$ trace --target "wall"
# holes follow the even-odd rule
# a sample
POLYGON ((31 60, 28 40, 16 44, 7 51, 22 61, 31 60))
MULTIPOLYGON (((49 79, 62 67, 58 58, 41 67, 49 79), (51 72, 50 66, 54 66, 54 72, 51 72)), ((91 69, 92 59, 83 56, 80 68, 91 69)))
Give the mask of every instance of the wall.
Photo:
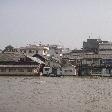
POLYGON ((37 69, 37 67, 0 67, 0 75, 34 75, 34 69, 37 69), (4 72, 4 70, 5 70, 5 71, 4 72))
POLYGON ((65 75, 76 75, 76 71, 75 67, 69 66, 67 67, 63 67, 62 70, 62 74, 65 75))

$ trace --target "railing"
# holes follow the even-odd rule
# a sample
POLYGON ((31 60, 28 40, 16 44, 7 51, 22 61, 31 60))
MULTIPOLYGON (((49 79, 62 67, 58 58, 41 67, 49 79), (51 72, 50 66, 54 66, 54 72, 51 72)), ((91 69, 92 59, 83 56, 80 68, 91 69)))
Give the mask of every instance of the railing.
POLYGON ((0 65, 0 67, 38 67, 38 65, 0 65))

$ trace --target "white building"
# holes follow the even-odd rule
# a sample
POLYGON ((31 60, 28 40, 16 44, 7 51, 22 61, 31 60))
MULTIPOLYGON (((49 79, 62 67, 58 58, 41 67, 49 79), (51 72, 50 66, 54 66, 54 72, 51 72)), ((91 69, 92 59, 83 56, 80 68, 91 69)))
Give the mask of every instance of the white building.
POLYGON ((39 54, 43 56, 47 56, 49 48, 48 46, 42 45, 29 45, 25 47, 21 47, 17 50, 21 53, 23 53, 30 56, 34 56, 33 55, 38 53, 39 54))
POLYGON ((62 55, 62 47, 61 47, 57 45, 49 45, 49 47, 48 56, 53 57, 60 59, 60 58, 62 55))

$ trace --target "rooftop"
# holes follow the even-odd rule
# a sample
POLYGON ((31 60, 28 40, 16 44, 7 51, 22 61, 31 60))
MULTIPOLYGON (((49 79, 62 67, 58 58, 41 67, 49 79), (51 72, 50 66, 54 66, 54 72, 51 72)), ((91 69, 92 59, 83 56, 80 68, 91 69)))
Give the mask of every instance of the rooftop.
POLYGON ((17 61, 21 58, 24 58, 26 56, 22 54, 18 54, 8 53, 0 53, 0 61, 17 61))

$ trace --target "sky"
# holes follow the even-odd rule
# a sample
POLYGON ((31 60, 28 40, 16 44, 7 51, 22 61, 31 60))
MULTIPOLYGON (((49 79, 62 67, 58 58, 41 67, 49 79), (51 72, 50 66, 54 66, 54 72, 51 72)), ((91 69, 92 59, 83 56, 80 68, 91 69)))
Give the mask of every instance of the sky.
POLYGON ((0 0, 0 47, 2 50, 5 46, 9 45, 13 45, 15 47, 25 46, 28 44, 36 44, 40 42, 44 44, 58 44, 72 49, 77 48, 81 48, 83 43, 89 36, 90 34, 91 38, 100 38, 103 40, 107 40, 111 41, 112 39, 112 0, 0 0))

